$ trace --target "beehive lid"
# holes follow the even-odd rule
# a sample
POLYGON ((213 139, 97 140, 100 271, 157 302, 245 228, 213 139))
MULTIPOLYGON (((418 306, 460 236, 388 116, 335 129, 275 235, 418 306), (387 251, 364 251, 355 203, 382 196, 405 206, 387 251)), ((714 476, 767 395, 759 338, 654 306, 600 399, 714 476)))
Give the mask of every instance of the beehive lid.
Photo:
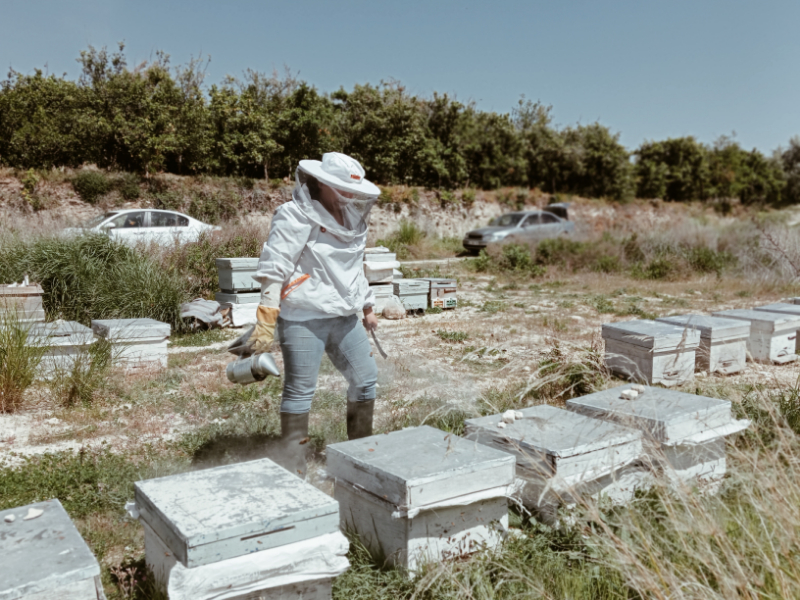
POLYGON ((738 431, 747 426, 748 422, 734 420, 731 414, 731 403, 725 400, 694 395, 662 388, 644 386, 644 391, 634 399, 623 398, 621 393, 635 388, 632 384, 620 386, 567 401, 567 408, 588 416, 614 421, 624 425, 637 428, 653 439, 664 444, 673 444, 690 441, 696 443, 738 431))
POLYGON ((365 248, 364 253, 366 255, 371 255, 386 254, 391 252, 388 248, 381 246, 376 246, 378 247, 365 248))
POLYGON ((800 315, 782 314, 749 309, 735 309, 731 310, 714 312, 713 315, 728 318, 749 321, 753 330, 754 329, 770 333, 775 332, 800 329, 800 315))
POLYGON ((453 287, 457 285, 457 280, 454 278, 419 278, 429 282, 432 287, 453 287))
POLYGON ((366 262, 374 262, 378 263, 385 262, 396 262, 396 253, 392 253, 387 250, 386 252, 376 253, 366 253, 365 251, 364 260, 366 262))
POLYGON ((2 284, 0 287, 0 298, 5 297, 22 297, 41 296, 43 293, 43 288, 39 285, 33 285, 23 286, 19 285, 13 286, 9 284, 2 284))
POLYGON ((748 337, 750 332, 750 324, 741 320, 695 314, 688 315, 678 315, 658 318, 656 321, 670 324, 686 328, 698 330, 702 339, 706 339, 710 341, 718 341, 748 337))
POLYGON ((699 331, 687 328, 649 320, 633 320, 622 322, 602 324, 602 339, 610 339, 650 349, 655 351, 676 349, 680 347, 689 350, 695 348, 699 345, 700 335, 699 331))
POLYGON ((642 437, 641 431, 548 405, 540 405, 521 410, 523 418, 507 424, 501 429, 497 427, 502 415, 493 415, 464 421, 468 430, 483 430, 494 436, 501 437, 518 447, 522 451, 534 451, 561 458, 583 454, 608 447, 634 443, 642 437))
POLYGON ((242 258, 216 258, 215 263, 217 268, 234 270, 255 271, 258 269, 259 258, 246 257, 242 258))
POLYGON ((515 458, 509 454, 427 426, 422 426, 356 440, 329 445, 327 451, 327 471, 335 477, 360 486, 372 493, 400 507, 412 509, 452 499, 460 496, 512 484, 515 471, 515 458))
POLYGON ((92 320, 91 324, 93 332, 99 337, 111 340, 124 340, 146 338, 162 338, 169 337, 171 330, 170 325, 150 318, 141 318, 137 319, 112 319, 92 320))
POLYGON ((28 331, 28 340, 34 343, 52 346, 84 345, 93 343, 94 339, 94 335, 91 329, 77 322, 71 321, 57 321, 46 323, 39 323, 32 325, 28 331))
POLYGON ((135 499, 143 520, 147 522, 185 565, 191 567, 299 541, 338 530, 338 504, 334 499, 267 459, 252 461, 137 482, 135 486, 135 499), (322 523, 322 527, 308 527, 311 522, 322 523))
POLYGON ((796 304, 782 303, 775 303, 756 307, 754 307, 754 310, 764 312, 776 313, 789 315, 800 316, 800 305, 796 304))
POLYGON ((99 576, 100 569, 97 561, 58 500, 54 499, 0 512, 0 570, 0 598, 11 600, 41 594, 41 597, 60 597, 57 592, 65 586, 99 576), (24 519, 30 509, 42 510, 41 516, 28 520, 24 519), (4 520, 12 514, 15 520, 9 523, 4 520))
POLYGON ((418 292, 422 293, 427 292, 430 286, 430 282, 426 280, 416 279, 404 279, 393 282, 394 289, 405 293, 410 292, 418 292))

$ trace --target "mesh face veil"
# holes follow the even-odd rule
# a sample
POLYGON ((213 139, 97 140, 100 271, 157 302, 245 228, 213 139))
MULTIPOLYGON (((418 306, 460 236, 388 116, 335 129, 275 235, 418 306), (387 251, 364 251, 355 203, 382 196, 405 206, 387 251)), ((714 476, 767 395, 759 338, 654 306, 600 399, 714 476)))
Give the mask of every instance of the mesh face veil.
POLYGON ((321 182, 316 178, 297 167, 296 174, 296 186, 293 192, 293 199, 308 218, 340 237, 351 238, 366 231, 369 221, 369 214, 378 197, 339 190, 330 185, 321 182))

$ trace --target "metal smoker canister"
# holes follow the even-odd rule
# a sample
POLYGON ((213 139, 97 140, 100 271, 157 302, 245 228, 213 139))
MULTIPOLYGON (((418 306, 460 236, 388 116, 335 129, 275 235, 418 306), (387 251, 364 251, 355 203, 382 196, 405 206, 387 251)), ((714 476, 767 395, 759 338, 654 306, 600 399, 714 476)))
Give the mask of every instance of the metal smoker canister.
POLYGON ((261 353, 248 358, 234 361, 228 364, 226 371, 227 377, 231 382, 246 385, 258 381, 262 381, 269 375, 276 376, 280 376, 280 372, 271 354, 267 353, 261 353))

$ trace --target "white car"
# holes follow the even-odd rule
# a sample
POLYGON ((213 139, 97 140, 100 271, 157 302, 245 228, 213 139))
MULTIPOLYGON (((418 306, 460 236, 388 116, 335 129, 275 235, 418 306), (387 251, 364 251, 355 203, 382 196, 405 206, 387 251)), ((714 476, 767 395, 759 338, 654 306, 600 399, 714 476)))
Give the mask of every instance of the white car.
POLYGON ((77 233, 94 232, 108 235, 111 239, 134 245, 140 242, 167 245, 178 243, 196 242, 202 232, 217 230, 221 228, 209 225, 183 214, 172 211, 145 209, 129 209, 110 212, 91 220, 80 227, 67 229, 67 233, 77 233))

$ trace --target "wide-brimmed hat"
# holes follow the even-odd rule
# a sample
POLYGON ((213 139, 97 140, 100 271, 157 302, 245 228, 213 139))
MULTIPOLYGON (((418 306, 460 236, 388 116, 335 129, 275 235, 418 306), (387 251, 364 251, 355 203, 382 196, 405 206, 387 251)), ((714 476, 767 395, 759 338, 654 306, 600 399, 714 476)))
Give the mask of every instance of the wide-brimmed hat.
POLYGON ((353 158, 341 153, 331 152, 323 154, 322 161, 312 160, 301 160, 299 164, 300 169, 324 183, 340 190, 367 196, 378 196, 381 191, 376 185, 364 178, 365 171, 361 164, 353 158))

